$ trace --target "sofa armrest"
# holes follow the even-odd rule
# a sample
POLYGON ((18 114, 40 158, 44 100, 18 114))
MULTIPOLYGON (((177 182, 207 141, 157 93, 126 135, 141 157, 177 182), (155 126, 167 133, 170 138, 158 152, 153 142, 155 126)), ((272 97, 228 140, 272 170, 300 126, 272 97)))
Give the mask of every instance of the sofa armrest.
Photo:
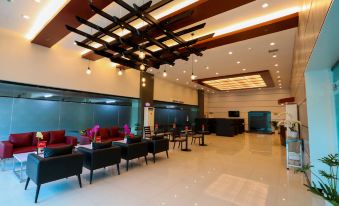
POLYGON ((66 136, 66 143, 68 144, 72 144, 70 145, 76 146, 77 144, 77 138, 72 136, 66 136))
POLYGON ((13 155, 13 144, 8 141, 1 141, 0 144, 0 159, 11 158, 13 155))
POLYGON ((124 138, 125 136, 125 134, 121 132, 119 132, 119 136, 120 138, 124 138))
POLYGON ((32 181, 38 184, 39 178, 39 167, 40 163, 43 158, 39 156, 36 154, 33 153, 28 155, 26 169, 27 176, 32 179, 32 181))

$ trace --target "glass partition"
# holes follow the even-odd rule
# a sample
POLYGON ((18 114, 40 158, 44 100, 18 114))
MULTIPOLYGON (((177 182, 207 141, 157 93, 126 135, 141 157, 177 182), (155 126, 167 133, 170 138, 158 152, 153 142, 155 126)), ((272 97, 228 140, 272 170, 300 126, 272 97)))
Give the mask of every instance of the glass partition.
POLYGON ((73 92, 29 86, 0 83, 0 140, 7 140, 9 134, 16 133, 36 131, 43 131, 65 129, 68 135, 79 136, 79 130, 90 128, 95 124, 99 124, 102 127, 108 127, 117 126, 121 128, 125 123, 133 127, 138 121, 138 110, 139 100, 127 98, 102 95, 71 91, 73 92))
POLYGON ((173 123, 177 123, 176 124, 179 129, 184 129, 185 124, 192 125, 193 125, 195 121, 194 121, 198 116, 198 107, 193 105, 188 105, 169 103, 161 102, 157 102, 154 104, 155 110, 155 123, 158 124, 160 129, 167 130, 167 131, 172 128, 173 123))

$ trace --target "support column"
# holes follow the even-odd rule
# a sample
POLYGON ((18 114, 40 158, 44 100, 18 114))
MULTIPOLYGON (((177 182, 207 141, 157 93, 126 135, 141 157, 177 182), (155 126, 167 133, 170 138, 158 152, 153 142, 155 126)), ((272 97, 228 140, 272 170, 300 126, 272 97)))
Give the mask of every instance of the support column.
POLYGON ((205 106, 204 97, 204 90, 198 90, 198 107, 199 111, 198 116, 200 118, 204 118, 204 104, 205 106))
POLYGON ((147 105, 151 107, 155 106, 154 105, 153 101, 154 95, 154 75, 144 72, 140 72, 140 93, 139 112, 139 122, 141 127, 143 127, 144 121, 144 107, 147 105), (142 78, 145 78, 145 87, 142 86, 142 78))

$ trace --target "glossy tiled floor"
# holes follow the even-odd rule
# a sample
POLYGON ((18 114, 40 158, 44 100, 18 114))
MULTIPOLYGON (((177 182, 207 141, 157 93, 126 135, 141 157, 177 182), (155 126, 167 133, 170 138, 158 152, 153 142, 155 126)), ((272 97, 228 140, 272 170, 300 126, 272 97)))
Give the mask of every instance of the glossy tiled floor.
MULTIPOLYGON (((244 134, 232 138, 208 136, 206 140, 208 147, 191 146, 193 152, 183 152, 178 149, 171 150, 169 159, 163 154, 158 155, 156 164, 150 161, 147 166, 142 159, 133 161, 132 166, 128 173, 124 170, 125 161, 121 163, 122 173, 118 176, 116 170, 111 168, 102 169, 95 172, 93 185, 89 185, 88 178, 88 171, 84 169, 83 180, 83 189, 78 188, 77 178, 70 178, 47 184, 42 186, 39 199, 39 205, 98 205, 136 206, 140 205, 151 206, 164 205, 187 206, 298 206, 324 206, 323 201, 307 192, 303 185, 303 177, 285 169, 285 149, 279 146, 279 137, 268 135, 244 134)), ((36 187, 32 182, 27 191, 24 191, 24 183, 20 184, 11 171, 0 172, 0 205, 34 205, 33 201, 36 187)))

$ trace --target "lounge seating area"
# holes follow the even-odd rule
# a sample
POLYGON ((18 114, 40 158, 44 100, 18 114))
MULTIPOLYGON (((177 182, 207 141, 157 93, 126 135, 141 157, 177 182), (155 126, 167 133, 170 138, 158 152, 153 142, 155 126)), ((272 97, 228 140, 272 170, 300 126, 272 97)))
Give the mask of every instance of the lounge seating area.
POLYGON ((61 206, 65 205, 96 206, 116 205, 123 206, 339 206, 339 88, 339 0, 103 0, 1 0, 0 8, 0 206, 61 206))

